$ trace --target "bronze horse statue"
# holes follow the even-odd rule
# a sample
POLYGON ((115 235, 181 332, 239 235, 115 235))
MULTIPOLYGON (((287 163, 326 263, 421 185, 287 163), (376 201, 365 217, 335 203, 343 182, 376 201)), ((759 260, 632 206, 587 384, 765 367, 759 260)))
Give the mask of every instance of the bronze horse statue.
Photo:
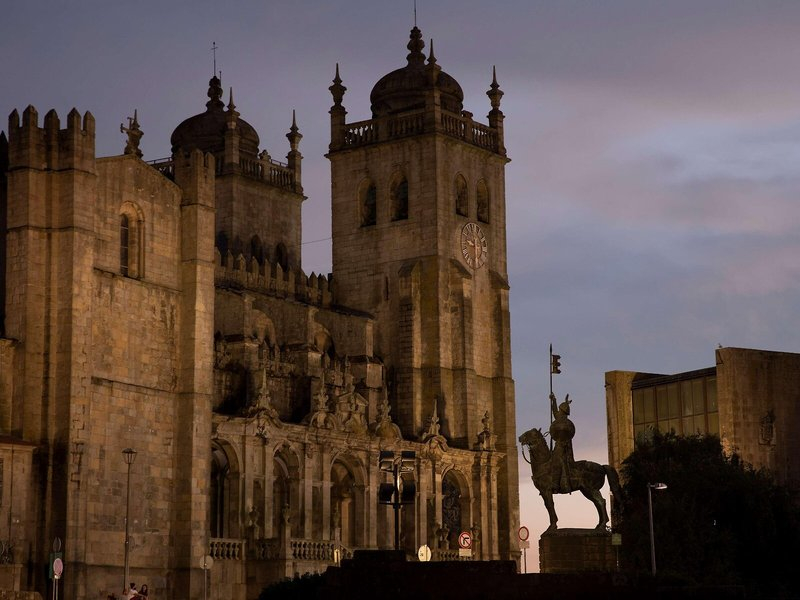
MULTIPOLYGON (((531 466, 533 483, 540 493, 549 514, 550 521, 549 532, 557 529, 557 519, 553 499, 553 493, 566 493, 559 489, 558 468, 554 468, 554 457, 540 429, 534 428, 524 433, 518 438, 523 447, 523 457, 531 466), (525 458, 524 447, 528 447, 530 459, 525 458)), ((596 530, 605 530, 609 521, 605 500, 600 492, 607 476, 612 495, 620 499, 620 489, 618 475, 613 467, 583 460, 570 464, 569 491, 579 491, 595 505, 599 519, 596 530)))

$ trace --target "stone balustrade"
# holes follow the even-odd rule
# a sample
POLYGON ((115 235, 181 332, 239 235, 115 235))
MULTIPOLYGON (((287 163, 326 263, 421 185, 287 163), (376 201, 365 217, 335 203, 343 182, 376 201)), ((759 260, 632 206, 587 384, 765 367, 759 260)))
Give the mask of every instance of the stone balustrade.
MULTIPOLYGON (((266 156, 257 159, 239 158, 239 172, 246 177, 266 182, 276 187, 293 190, 296 188, 295 175, 294 171, 284 163, 266 156)), ((147 162, 167 178, 174 181, 174 160, 170 157, 147 162)), ((223 164, 221 157, 217 157, 216 166, 216 175, 225 174, 227 166, 223 164)))
MULTIPOLYGON (((420 110, 397 115, 393 115, 351 123, 344 126, 343 147, 355 147, 419 134, 426 133, 425 110, 420 110)), ((474 121, 470 113, 459 114, 442 111, 440 122, 435 125, 435 130, 479 147, 497 152, 501 152, 497 130, 488 126, 474 121)))
POLYGON ((209 555, 215 560, 245 560, 245 550, 246 540, 242 539, 222 538, 211 538, 209 541, 209 555))

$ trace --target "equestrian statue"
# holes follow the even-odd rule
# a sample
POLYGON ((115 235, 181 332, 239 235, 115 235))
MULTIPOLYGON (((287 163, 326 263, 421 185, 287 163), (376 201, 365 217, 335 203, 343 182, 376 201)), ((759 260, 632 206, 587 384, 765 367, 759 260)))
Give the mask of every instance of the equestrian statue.
POLYGON ((564 494, 579 491, 594 504, 598 514, 599 520, 596 530, 606 530, 609 520, 606 503, 600 491, 607 477, 613 495, 619 499, 620 489, 618 475, 613 467, 589 461, 574 461, 572 439, 575 434, 575 426, 569 418, 571 401, 568 394, 558 407, 556 397, 551 391, 550 398, 553 419, 548 433, 555 446, 551 450, 541 429, 535 428, 527 431, 518 438, 522 446, 523 457, 531 466, 533 483, 542 497, 550 519, 549 532, 556 530, 558 521, 553 500, 553 494, 564 494), (525 447, 527 447, 530 459, 525 457, 525 447))

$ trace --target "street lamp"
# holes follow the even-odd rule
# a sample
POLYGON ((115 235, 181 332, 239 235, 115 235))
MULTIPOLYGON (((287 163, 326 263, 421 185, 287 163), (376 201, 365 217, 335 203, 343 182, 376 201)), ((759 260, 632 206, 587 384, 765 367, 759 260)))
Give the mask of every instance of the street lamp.
POLYGON ((129 447, 122 451, 125 462, 127 466, 127 492, 126 505, 124 555, 124 576, 123 591, 128 584, 129 570, 129 520, 130 498, 131 487, 130 485, 131 467, 135 460, 137 453, 135 449, 129 447))
POLYGON ((656 576, 656 562, 654 538, 653 518, 652 497, 652 490, 662 490, 667 489, 667 485, 664 483, 647 483, 648 498, 649 520, 650 541, 651 559, 651 565, 652 575, 656 576))
POLYGON ((412 481, 404 481, 401 476, 402 473, 414 472, 416 457, 415 451, 402 451, 398 457, 391 451, 381 451, 379 459, 380 470, 392 474, 394 482, 380 484, 379 491, 379 503, 391 505, 394 509, 395 537, 395 550, 400 550, 400 510, 403 504, 413 504, 416 492, 416 484, 412 481))

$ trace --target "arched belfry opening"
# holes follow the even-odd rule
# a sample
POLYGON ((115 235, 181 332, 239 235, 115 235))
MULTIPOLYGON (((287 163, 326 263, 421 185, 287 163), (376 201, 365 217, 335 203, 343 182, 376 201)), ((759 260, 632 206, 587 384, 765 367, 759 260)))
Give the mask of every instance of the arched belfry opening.
POLYGON ((391 220, 395 221, 408 219, 409 213, 409 191, 407 179, 403 176, 396 177, 391 186, 391 220))

